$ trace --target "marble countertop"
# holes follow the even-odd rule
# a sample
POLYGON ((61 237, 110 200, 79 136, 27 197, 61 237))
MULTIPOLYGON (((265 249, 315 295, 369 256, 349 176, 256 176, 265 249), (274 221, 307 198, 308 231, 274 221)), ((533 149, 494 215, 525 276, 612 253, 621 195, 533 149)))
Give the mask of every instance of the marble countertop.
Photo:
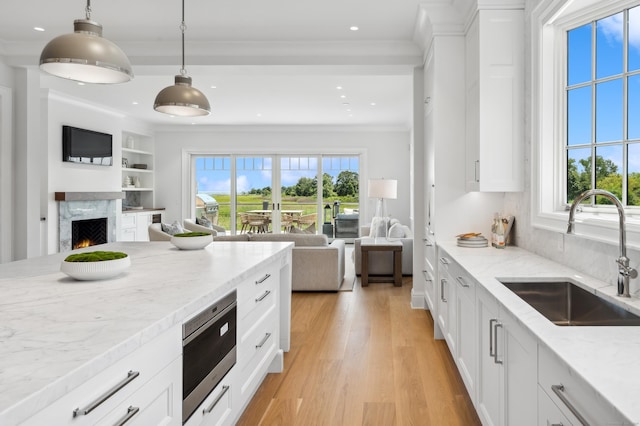
POLYGON ((555 277, 571 278, 575 282, 582 283, 584 288, 630 311, 640 315, 640 298, 625 299, 615 296, 617 290, 614 286, 517 247, 508 247, 502 250, 491 248, 461 248, 453 242, 437 243, 456 260, 458 264, 472 276, 498 300, 522 325, 533 333, 541 343, 549 348, 634 424, 640 423, 640 407, 638 403, 640 391, 640 326, 559 327, 553 324, 498 281, 498 278, 532 277, 541 279, 555 277))
MULTIPOLYGON (((75 281, 59 271, 60 263, 69 253, 62 253, 0 265, 0 401, 0 424, 9 424, 8 419, 26 418, 36 408, 43 408, 97 372, 111 365, 188 317, 198 312, 232 289, 263 265, 274 260, 287 261, 293 243, 280 242, 248 243, 238 242, 216 242, 201 250, 180 251, 167 242, 120 242, 100 246, 101 250, 125 251, 131 258, 131 267, 123 274, 112 279, 97 281, 75 281)), ((95 246, 82 251, 94 251, 95 246)))

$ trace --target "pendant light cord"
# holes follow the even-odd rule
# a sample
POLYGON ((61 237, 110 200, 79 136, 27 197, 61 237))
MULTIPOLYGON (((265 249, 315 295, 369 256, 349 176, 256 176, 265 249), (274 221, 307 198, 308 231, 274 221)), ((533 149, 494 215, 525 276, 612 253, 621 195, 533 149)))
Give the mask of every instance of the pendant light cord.
POLYGON ((182 66, 180 70, 182 76, 186 76, 185 61, 185 32, 186 28, 185 19, 185 4, 184 0, 182 0, 182 21, 180 27, 182 35, 182 66))
POLYGON ((91 19, 91 7, 90 0, 87 0, 87 5, 85 9, 86 15, 86 19, 90 21, 91 19))

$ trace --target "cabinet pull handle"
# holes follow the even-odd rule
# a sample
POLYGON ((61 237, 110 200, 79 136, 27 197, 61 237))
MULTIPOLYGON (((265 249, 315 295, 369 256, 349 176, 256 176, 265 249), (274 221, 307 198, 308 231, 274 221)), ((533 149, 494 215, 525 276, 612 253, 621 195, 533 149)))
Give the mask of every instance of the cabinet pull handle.
POLYGON ((260 302, 266 298, 271 292, 268 290, 259 297, 255 299, 255 302, 260 302))
POLYGON ((564 385, 560 384, 558 385, 552 385, 551 388, 552 390, 565 405, 578 420, 581 424, 585 426, 589 426, 588 422, 579 412, 568 399, 565 394, 565 390, 564 385))
POLYGON ((425 238, 423 240, 424 242, 426 247, 433 247, 433 244, 429 239, 425 238))
POLYGON ((475 160, 474 165, 475 171, 474 169, 475 178, 475 182, 479 182, 480 181, 479 178, 479 160, 475 160))
POLYGON ((120 419, 115 423, 114 422, 114 426, 123 426, 139 412, 140 408, 138 407, 129 406, 125 415, 125 416, 120 419))
POLYGON ((270 274, 266 274, 260 279, 255 281, 256 286, 257 285, 261 284, 269 278, 270 278, 271 275, 270 274))
POLYGON ((84 408, 76 408, 73 412, 73 416, 74 418, 81 415, 87 415, 96 408, 107 400, 121 389, 138 377, 140 373, 138 371, 134 371, 130 370, 127 374, 127 377, 107 391, 93 402, 88 405, 84 408))
POLYGON ((442 264, 447 265, 450 263, 448 259, 444 257, 442 257, 439 259, 442 264))
POLYGON ((261 342, 256 345, 256 349, 258 349, 262 347, 267 341, 270 338, 271 334, 272 333, 266 333, 261 342))
POLYGON ((564 426, 563 423, 554 423, 549 426, 564 426))
POLYGON ((446 283, 446 279, 441 279, 441 284, 440 288, 441 292, 440 299, 441 297, 442 302, 447 303, 447 299, 444 296, 444 284, 446 283))
POLYGON ((490 319, 489 322, 489 355, 495 359, 493 341, 494 343, 493 336, 493 323, 498 321, 496 320, 498 319, 490 319))
POLYGON ((231 387, 227 385, 224 385, 220 393, 209 406, 203 409, 203 414, 207 414, 213 411, 213 410, 218 403, 223 397, 229 389, 231 387))
POLYGON ((426 270, 422 270, 422 271, 425 281, 429 282, 433 281, 433 280, 430 273, 426 270))
POLYGON ((494 327, 493 339, 494 341, 493 345, 494 347, 494 363, 499 364, 503 364, 503 361, 498 359, 498 345, 497 338, 498 334, 497 330, 499 326, 501 329, 504 325, 496 320, 494 327))
POLYGON ((469 284, 466 283, 463 277, 459 276, 455 279, 461 284, 462 287, 468 288, 470 287, 469 284))

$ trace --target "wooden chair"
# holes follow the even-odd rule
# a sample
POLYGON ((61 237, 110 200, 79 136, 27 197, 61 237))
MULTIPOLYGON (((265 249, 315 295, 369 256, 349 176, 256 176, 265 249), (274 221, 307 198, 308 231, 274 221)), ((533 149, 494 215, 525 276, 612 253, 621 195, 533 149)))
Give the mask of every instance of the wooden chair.
POLYGON ((267 217, 263 215, 257 214, 248 214, 248 227, 250 232, 265 233, 267 232, 269 222, 267 217))
POLYGON ((242 233, 246 232, 249 226, 249 215, 246 213, 240 213, 240 220, 241 228, 240 233, 242 233))
POLYGON ((315 226, 315 224, 317 220, 317 213, 311 213, 313 214, 308 214, 300 216, 298 219, 298 227, 301 229, 306 229, 313 225, 315 226))
POLYGON ((284 213, 281 216, 281 225, 284 232, 290 232, 292 227, 293 227, 294 220, 293 215, 284 213))

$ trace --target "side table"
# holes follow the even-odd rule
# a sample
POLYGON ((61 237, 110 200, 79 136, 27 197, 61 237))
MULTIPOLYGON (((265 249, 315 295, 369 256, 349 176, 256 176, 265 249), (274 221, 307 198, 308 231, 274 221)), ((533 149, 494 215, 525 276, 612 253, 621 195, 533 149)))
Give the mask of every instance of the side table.
POLYGON ((362 259, 361 282, 362 287, 368 286, 369 282, 388 282, 388 277, 378 276, 369 276, 368 268, 369 264, 369 252, 374 251, 388 251, 393 252, 393 278, 394 286, 402 286, 402 252, 403 246, 400 241, 390 241, 383 238, 363 238, 360 243, 362 259))

